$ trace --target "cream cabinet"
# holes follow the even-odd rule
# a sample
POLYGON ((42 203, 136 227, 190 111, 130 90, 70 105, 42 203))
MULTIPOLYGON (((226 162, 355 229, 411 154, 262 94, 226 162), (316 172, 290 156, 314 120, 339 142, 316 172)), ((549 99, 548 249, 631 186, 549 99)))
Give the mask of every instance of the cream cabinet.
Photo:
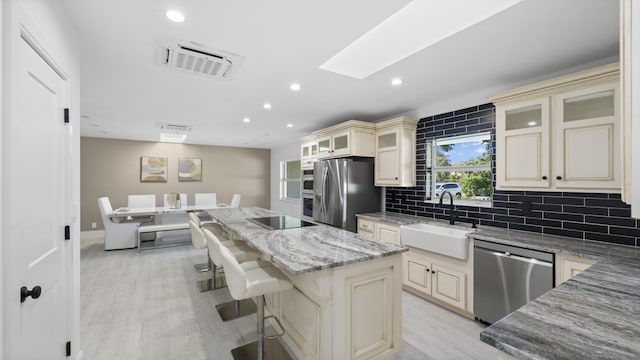
POLYGON ((316 138, 318 147, 317 154, 317 159, 323 159, 352 156, 370 157, 374 157, 375 153, 374 148, 374 142, 375 124, 356 120, 350 120, 340 124, 314 132, 313 134, 316 138))
POLYGON ((357 223, 357 233, 373 240, 375 240, 375 232, 374 225, 375 227, 375 222, 371 220, 359 217, 358 216, 357 223))
POLYGON ((597 260, 568 256, 558 256, 559 258, 558 265, 556 269, 556 286, 557 286, 573 277, 583 271, 587 269, 591 266, 597 262, 597 260))
POLYGON ((640 48, 640 7, 636 1, 624 0, 621 3, 621 21, 620 42, 622 107, 623 159, 623 171, 622 200, 631 205, 632 217, 640 219, 640 192, 637 185, 633 189, 633 182, 637 184, 640 180, 640 156, 636 155, 640 153, 640 138, 639 113, 640 103, 638 95, 640 91, 640 70, 640 57, 637 53, 640 48), (635 67, 636 71, 632 71, 635 67))
POLYGON ((394 186, 411 187, 416 185, 416 128, 418 120, 402 117, 381 122, 376 124, 376 137, 375 144, 376 148, 375 161, 375 186, 394 186))
POLYGON ((523 190, 532 188, 554 191, 578 191, 619 192, 621 180, 621 130, 620 125, 618 64, 611 64, 589 70, 521 88, 491 97, 496 105, 496 188, 506 190, 523 190))
MULTIPOLYGON (((297 359, 319 360, 324 359, 394 359, 394 354, 399 351, 402 343, 402 298, 401 253, 371 260, 328 269, 295 275, 288 274, 294 289, 265 296, 268 312, 278 318, 285 333, 280 339, 297 359)), ((268 319, 272 327, 279 328, 273 319, 268 319)))
POLYGON ((397 245, 401 245, 400 234, 400 227, 397 225, 376 221, 371 220, 366 218, 358 217, 357 232, 361 235, 365 236, 374 240, 393 243, 397 245))
POLYGON ((301 150, 301 169, 312 169, 314 162, 316 162, 318 158, 318 143, 314 136, 309 136, 302 139, 301 150))
POLYGON ((401 245, 400 236, 400 227, 396 225, 392 225, 379 222, 375 222, 375 239, 379 241, 388 242, 398 245, 401 245))
POLYGON ((473 308, 468 304, 467 292, 472 281, 468 275, 469 270, 467 266, 452 259, 450 261, 438 255, 417 249, 411 248, 410 252, 404 254, 403 263, 403 285, 411 289, 419 291, 422 294, 464 311, 471 313, 473 308))

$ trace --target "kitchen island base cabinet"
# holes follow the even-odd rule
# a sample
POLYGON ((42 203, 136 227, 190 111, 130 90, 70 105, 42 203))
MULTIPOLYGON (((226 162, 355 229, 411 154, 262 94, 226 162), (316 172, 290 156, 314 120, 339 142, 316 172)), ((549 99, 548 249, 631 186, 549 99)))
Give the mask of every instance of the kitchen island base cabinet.
POLYGON ((274 294, 267 299, 268 310, 279 318, 286 332, 282 339, 288 347, 298 359, 394 359, 395 353, 401 350, 402 342, 402 301, 401 297, 402 285, 402 255, 398 254, 382 258, 290 277, 295 289, 279 294, 274 294))
MULTIPOLYGON (((473 265, 471 259, 464 261, 413 248, 407 253, 403 254, 403 288, 408 291, 469 318, 473 319, 473 265)), ((472 253, 473 248, 468 252, 472 253)))

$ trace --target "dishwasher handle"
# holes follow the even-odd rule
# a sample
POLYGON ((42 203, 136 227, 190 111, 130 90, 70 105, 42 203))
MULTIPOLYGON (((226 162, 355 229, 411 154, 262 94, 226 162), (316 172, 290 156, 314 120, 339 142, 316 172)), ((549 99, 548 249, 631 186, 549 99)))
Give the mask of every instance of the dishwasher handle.
POLYGON ((524 262, 535 264, 539 264, 543 266, 553 267, 553 263, 551 262, 534 258, 517 255, 515 255, 507 251, 499 251, 488 249, 483 248, 476 246, 476 250, 482 250, 490 253, 496 256, 503 257, 519 261, 524 262))

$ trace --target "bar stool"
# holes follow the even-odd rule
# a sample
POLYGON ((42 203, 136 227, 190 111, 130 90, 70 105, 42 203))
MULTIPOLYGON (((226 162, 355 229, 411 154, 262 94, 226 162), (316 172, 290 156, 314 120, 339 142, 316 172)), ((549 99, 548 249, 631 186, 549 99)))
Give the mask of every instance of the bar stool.
POLYGON ((276 338, 284 335, 284 331, 278 319, 272 315, 265 318, 264 313, 264 295, 272 293, 287 291, 293 288, 292 284, 284 273, 268 262, 260 261, 248 261, 240 264, 229 249, 221 248, 220 251, 230 293, 233 298, 237 300, 249 299, 255 296, 257 303, 257 341, 234 349, 231 352, 234 359, 281 359, 293 359, 284 347, 276 338), (264 330, 265 319, 272 317, 283 330, 282 332, 273 336, 266 336, 264 330))
MULTIPOLYGON (((192 245, 197 249, 201 249, 206 248, 206 241, 203 233, 200 227, 197 223, 192 217, 192 213, 189 213, 190 218, 189 223, 191 233, 192 245)), ((198 272, 208 272, 211 268, 211 262, 207 254, 207 263, 195 264, 194 267, 198 272)))
MULTIPOLYGON (((218 289, 227 286, 224 275, 218 276, 217 269, 223 266, 222 259, 220 252, 222 248, 229 250, 238 263, 242 263, 259 259, 260 254, 254 251, 248 246, 240 241, 227 240, 222 242, 217 235, 224 239, 221 233, 221 226, 204 227, 203 231, 209 250, 209 255, 212 262, 212 277, 208 280, 211 289, 218 289)), ((216 305, 216 309, 224 322, 255 313, 256 309, 255 303, 248 298, 243 300, 238 300, 216 305)))

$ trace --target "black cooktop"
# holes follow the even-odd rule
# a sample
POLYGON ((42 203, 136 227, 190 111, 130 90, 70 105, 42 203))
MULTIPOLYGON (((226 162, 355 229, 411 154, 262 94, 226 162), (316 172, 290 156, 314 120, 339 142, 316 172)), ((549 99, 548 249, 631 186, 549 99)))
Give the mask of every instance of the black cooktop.
POLYGON ((258 225, 270 230, 287 229, 303 227, 317 225, 307 221, 284 215, 280 216, 261 217, 255 218, 248 218, 247 220, 258 225))

